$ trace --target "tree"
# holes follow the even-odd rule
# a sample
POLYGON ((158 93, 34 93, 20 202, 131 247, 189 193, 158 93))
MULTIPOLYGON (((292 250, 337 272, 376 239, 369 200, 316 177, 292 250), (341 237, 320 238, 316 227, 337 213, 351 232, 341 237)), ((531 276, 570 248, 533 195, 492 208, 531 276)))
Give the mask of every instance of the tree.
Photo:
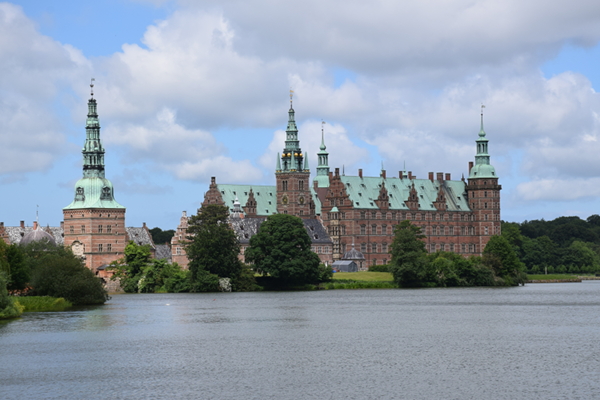
POLYGON ((312 242, 300 218, 286 214, 276 214, 270 216, 261 225, 257 234, 250 239, 250 245, 246 251, 246 260, 254 264, 256 270, 269 275, 282 285, 296 285, 317 282, 319 278, 319 267, 320 261, 318 255, 311 251, 312 242))
MULTIPOLYGON (((15 301, 15 298, 8 295, 7 286, 7 282, 6 273, 0 269, 0 319, 4 319, 13 318, 20 316, 23 311, 23 307, 19 303, 15 301)), ((1 238, 0 241, 3 242, 1 238)))
POLYGON ((428 282, 432 282, 436 280, 428 260, 424 242, 422 241, 426 236, 422 234, 420 227, 413 225, 407 219, 396 226, 394 233, 394 238, 391 247, 391 260, 390 271, 393 275, 395 281, 402 286, 421 286, 428 282))
POLYGON ((119 279, 120 285, 123 290, 128 293, 182 292, 186 292, 190 290, 190 284, 187 271, 183 271, 181 267, 177 263, 169 264, 166 260, 158 259, 152 259, 149 245, 138 245, 133 242, 129 242, 125 249, 123 258, 112 263, 110 268, 114 273, 111 279, 115 280, 119 279))
POLYGON ((31 282, 32 289, 30 294, 42 296, 62 297, 74 304, 103 304, 107 299, 107 294, 100 281, 91 270, 86 267, 79 258, 74 255, 69 248, 51 245, 47 242, 33 242, 24 248, 25 258, 31 269, 31 282))
POLYGON ((507 284, 519 284, 525 282, 524 265, 517 256, 513 248, 505 237, 497 235, 493 235, 486 245, 483 254, 483 263, 493 269, 496 275, 504 279, 507 284))
POLYGON ((235 233, 228 223, 229 211, 227 207, 214 204, 206 205, 199 209, 197 214, 190 218, 188 227, 189 243, 186 247, 186 251, 189 261, 192 282, 197 281, 201 278, 202 270, 222 278, 228 277, 233 280, 241 274, 242 265, 238 258, 240 249, 238 240, 235 233))
POLYGON ((167 230, 163 231, 160 227, 156 227, 149 230, 152 236, 153 242, 156 244, 161 244, 170 243, 172 238, 175 234, 175 230, 167 230))
POLYGON ((30 269, 26 262, 24 253, 21 247, 17 244, 13 244, 7 248, 6 255, 10 270, 9 281, 7 287, 10 292, 16 292, 25 290, 30 280, 30 269))

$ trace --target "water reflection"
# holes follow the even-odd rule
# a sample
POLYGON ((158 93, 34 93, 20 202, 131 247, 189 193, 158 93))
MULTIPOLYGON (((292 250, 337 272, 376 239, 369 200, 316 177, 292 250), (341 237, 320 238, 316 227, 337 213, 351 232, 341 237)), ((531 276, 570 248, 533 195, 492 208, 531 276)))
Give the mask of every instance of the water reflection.
POLYGON ((85 308, 59 313, 31 313, 18 320, 0 324, 0 398, 250 398, 263 399, 468 398, 592 398, 600 387, 595 375, 600 368, 600 282, 534 285, 518 288, 485 288, 406 290, 377 290, 265 293, 118 295, 105 306, 85 308))

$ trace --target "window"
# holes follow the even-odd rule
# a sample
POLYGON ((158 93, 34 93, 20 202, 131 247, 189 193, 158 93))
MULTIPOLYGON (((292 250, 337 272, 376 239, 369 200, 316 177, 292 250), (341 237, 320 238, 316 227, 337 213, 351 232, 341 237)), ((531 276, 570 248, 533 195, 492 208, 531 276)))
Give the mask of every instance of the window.
POLYGON ((377 212, 372 212, 371 215, 372 219, 377 219, 377 212))
POLYGON ((366 243, 361 243, 361 252, 365 253, 367 251, 367 247, 366 243))
POLYGON ((484 203, 484 209, 487 209, 488 207, 488 203, 486 203, 488 202, 484 203))
POLYGON ((282 189, 283 191, 287 191, 288 189, 288 182, 287 180, 283 180, 282 183, 282 189))
POLYGON ((344 235, 346 234, 346 227, 345 225, 341 225, 341 234, 344 235))
POLYGON ((484 220, 487 221, 488 221, 488 216, 486 213, 484 216, 484 220))
POLYGON ((383 234, 388 234, 387 227, 387 225, 382 225, 381 232, 383 234))
POLYGON ((391 216, 392 220, 395 220, 396 218, 396 213, 394 212, 390 214, 392 215, 391 216))
POLYGON ((81 225, 81 233, 85 233, 85 225, 81 225))
POLYGON ((365 219, 366 217, 366 213, 365 211, 361 211, 360 213, 360 217, 361 219, 365 219))
POLYGON ((176 248, 176 255, 181 255, 181 248, 182 247, 178 246, 176 248))
POLYGON ((372 243, 371 245, 371 249, 372 253, 377 253, 377 245, 376 243, 372 243))
POLYGON ((98 244, 98 250, 99 252, 103 252, 103 244, 98 244))
POLYGON ((372 260, 372 265, 377 265, 377 260, 375 259, 372 260))
POLYGON ((488 235, 488 227, 483 228, 485 229, 485 235, 488 235))
POLYGON ((361 235, 365 235, 366 233, 366 224, 365 226, 364 224, 360 226, 360 233, 361 235))
POLYGON ((371 233, 372 235, 376 235, 377 233, 377 225, 372 225, 371 228, 371 233))
POLYGON ((387 265, 387 259, 384 258, 382 263, 384 264, 382 265, 387 265))
POLYGON ((450 251, 453 252, 454 252, 455 249, 454 248, 455 245, 454 244, 450 244, 450 251))
POLYGON ((113 251, 112 250, 112 246, 111 244, 107 244, 107 246, 106 250, 109 252, 113 251))
POLYGON ((383 253, 387 253, 388 251, 388 247, 387 243, 383 243, 382 246, 382 251, 383 253))
POLYGON ((301 180, 299 182, 299 190, 302 191, 304 190, 304 182, 305 181, 301 180))
POLYGON ((107 225, 107 233, 111 233, 112 231, 112 227, 111 225, 107 225))
POLYGON ((319 246, 317 248, 317 253, 320 254, 322 253, 322 248, 323 247, 319 246))
POLYGON ((462 253, 466 253, 466 245, 464 244, 461 245, 462 251, 462 253))
POLYGON ((72 226, 70 226, 70 233, 73 234, 74 234, 74 227, 72 226))
POLYGON ((451 226, 449 228, 449 233, 450 235, 454 235, 454 228, 455 227, 451 226))
POLYGON ((103 233, 103 227, 104 226, 100 225, 98 227, 98 233, 103 233))

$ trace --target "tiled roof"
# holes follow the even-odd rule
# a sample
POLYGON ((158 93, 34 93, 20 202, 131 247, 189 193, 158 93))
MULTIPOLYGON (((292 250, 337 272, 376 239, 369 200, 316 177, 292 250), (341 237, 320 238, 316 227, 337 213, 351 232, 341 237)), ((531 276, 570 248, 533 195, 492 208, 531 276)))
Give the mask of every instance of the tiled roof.
POLYGON ((139 245, 150 245, 151 248, 155 249, 156 247, 147 229, 143 227, 125 227, 128 235, 128 240, 132 241, 139 245))
MULTIPOLYGON (((277 195, 276 186, 260 185, 246 185, 224 184, 217 184, 217 188, 221 195, 225 205, 233 212, 234 204, 236 196, 243 210, 247 202, 251 188, 257 204, 256 211, 257 216, 268 216, 277 213, 277 195)), ((312 198, 315 204, 315 212, 320 215, 321 209, 321 204, 312 186, 311 191, 312 198)))
POLYGON ((419 210, 430 211, 435 211, 434 203, 437 197, 440 185, 445 194, 447 211, 470 211, 466 197, 466 183, 462 181, 435 180, 423 179, 402 179, 394 177, 383 178, 379 177, 340 176, 340 177, 355 208, 362 209, 378 209, 375 201, 378 197, 382 185, 384 182, 389 196, 390 209, 399 210, 409 210, 405 202, 408 198, 413 183, 419 199, 419 210))
MULTIPOLYGON (((251 237, 257 233, 260 226, 267 218, 262 217, 258 217, 256 218, 236 218, 230 219, 230 223, 236 234, 241 245, 242 244, 248 244, 251 237)), ((320 243, 330 244, 331 240, 321 222, 316 219, 303 219, 304 226, 311 239, 313 244, 322 244, 320 243)))
POLYGON ((164 259, 170 262, 171 260, 171 248, 169 245, 165 244, 160 244, 162 245, 156 245, 156 249, 155 256, 156 259, 164 259))
MULTIPOLYGON (((30 226, 22 228, 19 226, 15 227, 5 226, 4 228, 9 238, 10 244, 19 244, 24 236, 33 231, 33 227, 30 226)), ((50 233, 54 239, 57 245, 63 245, 64 241, 63 229, 59 227, 46 227, 41 229, 50 233)))

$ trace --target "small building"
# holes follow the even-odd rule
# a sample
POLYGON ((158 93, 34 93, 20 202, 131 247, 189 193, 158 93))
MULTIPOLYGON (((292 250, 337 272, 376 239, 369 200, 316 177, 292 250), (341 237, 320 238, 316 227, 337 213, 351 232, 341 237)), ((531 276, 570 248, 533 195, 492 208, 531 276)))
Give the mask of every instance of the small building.
POLYGON ((338 260, 333 263, 332 266, 333 269, 339 272, 358 272, 358 266, 355 261, 349 260, 338 260))

